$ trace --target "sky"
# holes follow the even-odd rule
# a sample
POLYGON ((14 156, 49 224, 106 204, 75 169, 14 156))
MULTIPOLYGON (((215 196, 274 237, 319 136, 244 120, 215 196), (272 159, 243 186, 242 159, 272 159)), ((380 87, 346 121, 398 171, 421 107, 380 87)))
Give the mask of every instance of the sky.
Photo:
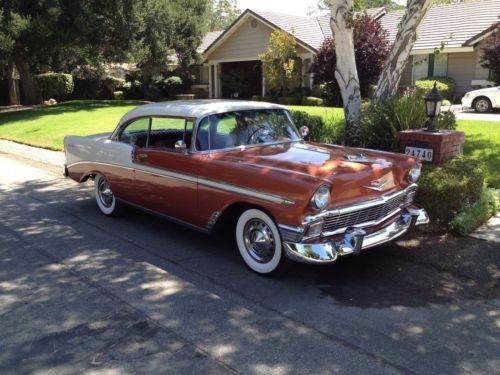
MULTIPOLYGON (((318 2, 318 0, 238 0, 238 6, 242 11, 248 8, 271 11, 288 14, 295 15, 307 15, 308 9, 315 9, 318 2)), ((403 3, 407 0, 395 0, 399 3, 403 3)))

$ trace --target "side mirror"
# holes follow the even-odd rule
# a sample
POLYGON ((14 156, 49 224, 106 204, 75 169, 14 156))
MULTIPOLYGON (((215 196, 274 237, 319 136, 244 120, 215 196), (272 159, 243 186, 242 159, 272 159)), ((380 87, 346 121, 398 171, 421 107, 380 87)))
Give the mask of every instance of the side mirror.
POLYGON ((182 140, 177 140, 175 144, 175 149, 179 151, 185 151, 187 147, 185 142, 182 140))
POLYGON ((305 126, 301 126, 299 129, 300 134, 303 139, 307 139, 308 136, 310 131, 309 127, 305 126))

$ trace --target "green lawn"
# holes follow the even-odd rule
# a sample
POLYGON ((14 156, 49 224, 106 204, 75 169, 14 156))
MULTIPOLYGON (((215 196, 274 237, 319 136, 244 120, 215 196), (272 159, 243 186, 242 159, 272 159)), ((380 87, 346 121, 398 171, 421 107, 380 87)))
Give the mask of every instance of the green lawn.
POLYGON ((136 101, 73 101, 56 105, 0 114, 0 138, 16 141, 22 143, 55 150, 63 150, 63 139, 65 135, 86 135, 113 131, 122 115, 142 102, 136 101))
MULTIPOLYGON (((52 106, 0 114, 0 138, 55 150, 62 150, 64 135, 86 135, 112 131, 124 113, 142 103, 138 101, 74 101, 52 106)), ((488 121, 459 120, 458 130, 465 131, 467 138, 464 153, 480 160, 484 163, 487 171, 487 180, 491 187, 500 188, 500 124, 488 121)), ((333 108, 298 106, 288 106, 293 110, 302 110, 314 115, 323 116, 327 122, 336 122, 341 121, 344 111, 340 108, 333 108)))
POLYGON ((458 130, 466 132, 466 142, 464 148, 464 154, 471 156, 482 161, 487 171, 487 181, 490 186, 500 190, 500 123, 492 121, 458 120, 458 130))

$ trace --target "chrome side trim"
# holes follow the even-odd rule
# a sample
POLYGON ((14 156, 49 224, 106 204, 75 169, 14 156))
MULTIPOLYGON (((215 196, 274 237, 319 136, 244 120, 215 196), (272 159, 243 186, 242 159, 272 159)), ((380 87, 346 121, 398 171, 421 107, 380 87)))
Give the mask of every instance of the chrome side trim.
POLYGON ((304 218, 304 225, 321 219, 326 216, 342 214, 360 210, 372 207, 386 203, 389 200, 399 195, 406 194, 410 190, 417 188, 417 184, 412 184, 406 188, 389 195, 384 195, 378 198, 365 202, 358 204, 347 206, 332 210, 323 211, 315 215, 308 216, 304 218))
POLYGON ((295 202, 286 198, 279 196, 267 193, 261 192, 247 188, 234 185, 227 183, 203 178, 199 178, 198 181, 199 184, 213 188, 246 196, 284 205, 293 205, 295 202))
POLYGON ((297 242, 301 240, 303 236, 304 228, 300 227, 295 227, 282 224, 278 225, 282 239, 283 242, 297 242))
POLYGON ((296 202, 285 197, 263 192, 240 186, 224 182, 198 177, 188 174, 181 173, 159 168, 146 167, 138 168, 131 168, 122 166, 117 164, 88 161, 81 161, 69 165, 68 168, 80 164, 94 164, 117 167, 141 172, 159 176, 162 177, 167 177, 199 184, 220 190, 235 193, 244 196, 258 199, 283 205, 292 205, 296 202))

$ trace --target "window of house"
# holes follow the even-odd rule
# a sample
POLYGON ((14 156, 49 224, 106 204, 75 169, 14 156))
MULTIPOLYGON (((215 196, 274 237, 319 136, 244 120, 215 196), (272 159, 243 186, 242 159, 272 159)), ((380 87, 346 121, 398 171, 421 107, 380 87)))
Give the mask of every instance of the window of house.
POLYGON ((418 80, 423 78, 430 77, 447 77, 448 61, 448 54, 438 53, 440 54, 418 55, 413 55, 413 85, 418 80))

